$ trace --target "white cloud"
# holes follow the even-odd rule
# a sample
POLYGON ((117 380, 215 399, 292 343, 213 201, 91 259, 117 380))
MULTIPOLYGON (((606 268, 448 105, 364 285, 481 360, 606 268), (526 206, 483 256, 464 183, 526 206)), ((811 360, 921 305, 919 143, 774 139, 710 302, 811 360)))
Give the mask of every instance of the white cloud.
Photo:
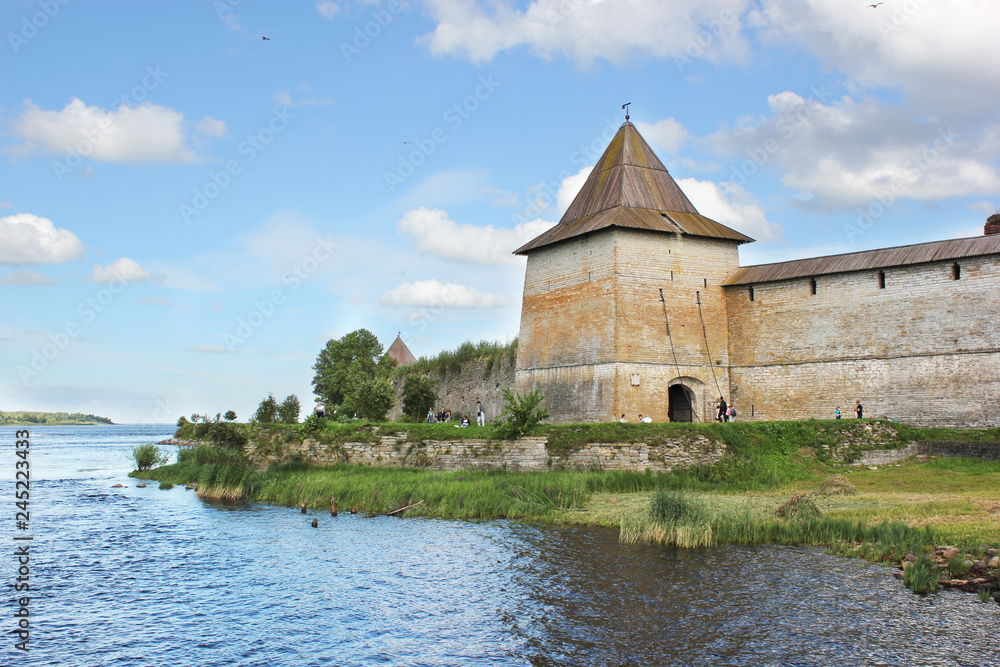
POLYGON ((761 9, 750 14, 749 22, 759 27, 762 39, 775 43, 796 45, 852 77, 854 81, 864 86, 899 88, 909 100, 953 117, 957 114, 985 112, 992 115, 995 109, 995 96, 983 93, 994 89, 1000 77, 1000 58, 996 58, 996 29, 1000 22, 1000 4, 992 0, 971 0, 887 2, 872 10, 865 1, 849 5, 840 0, 762 0, 761 9))
POLYGON ((716 182, 688 178, 678 180, 677 184, 688 197, 701 214, 761 241, 774 240, 782 234, 780 225, 768 221, 763 210, 757 203, 755 198, 741 186, 731 183, 724 183, 721 188, 716 182))
POLYGON ((202 119, 196 126, 196 129, 199 133, 209 137, 218 138, 224 137, 227 133, 227 127, 225 122, 206 115, 202 119))
POLYGON ((741 33, 740 16, 748 4, 748 0, 631 0, 627 2, 603 2, 584 0, 533 0, 522 11, 508 1, 478 2, 474 0, 428 0, 428 11, 437 24, 434 31, 422 37, 433 53, 463 57, 475 62, 489 61, 498 52, 525 46, 544 58, 562 55, 586 64, 600 57, 619 64, 635 56, 705 59, 715 62, 734 62, 748 54, 748 42, 741 33))
POLYGON ((340 246, 328 235, 322 234, 295 211, 283 210, 272 214, 258 228, 241 239, 241 244, 255 261, 254 273, 269 273, 273 278, 280 279, 285 276, 311 274, 323 269, 332 269, 336 263, 330 261, 337 252, 340 246))
POLYGON ((985 200, 977 202, 963 204, 965 207, 983 214, 989 216, 1000 211, 1000 209, 991 202, 985 200))
POLYGON ((318 13, 323 17, 327 19, 332 19, 340 12, 340 8, 336 3, 329 0, 320 0, 316 2, 315 7, 318 13))
POLYGON ((200 345, 192 346, 189 349, 193 351, 205 353, 220 354, 227 354, 234 353, 237 351, 227 347, 223 347, 200 345))
POLYGON ((645 138, 661 147, 669 153, 674 154, 678 152, 689 138, 689 134, 683 125, 673 118, 669 117, 652 124, 641 122, 635 122, 636 127, 645 138))
POLYGON ((19 150, 26 151, 36 148, 55 155, 71 155, 103 162, 145 163, 158 162, 198 162, 200 157, 187 145, 183 113, 159 105, 144 103, 137 107, 122 105, 116 110, 107 111, 97 106, 88 106, 78 98, 73 98, 62 111, 44 110, 29 101, 23 114, 13 122, 14 133, 26 142, 19 150))
POLYGON ((20 269, 12 273, 0 277, 0 285, 17 285, 21 286, 32 285, 42 285, 47 286, 56 284, 51 278, 42 274, 24 269, 20 269))
POLYGON ((406 194, 406 201, 414 203, 445 205, 475 200, 485 194, 489 194, 489 189, 486 170, 477 169, 458 169, 430 174, 406 194))
POLYGON ((116 282, 133 283, 157 279, 133 260, 123 257, 104 267, 96 265, 90 278, 91 281, 99 283, 109 283, 116 282))
POLYGON ((278 91, 273 96, 273 101, 277 106, 288 107, 322 107, 334 105, 336 102, 332 96, 303 98, 294 99, 289 91, 278 91))
POLYGON ((188 311, 189 309, 184 303, 163 297, 152 297, 139 300, 139 303, 144 304, 161 305, 173 309, 184 311, 188 311))
POLYGON ((498 228, 491 225, 483 226, 454 223, 444 210, 421 207, 406 212, 398 223, 399 231, 413 236, 421 253, 472 264, 500 264, 516 262, 516 258, 511 255, 514 250, 548 229, 556 223, 540 220, 536 220, 519 224, 513 229, 498 228))
POLYGON ((991 126, 977 132, 924 122, 905 109, 870 100, 858 102, 847 96, 829 105, 788 91, 767 97, 772 114, 762 118, 743 119, 737 127, 720 130, 708 139, 718 150, 739 156, 743 160, 733 169, 729 180, 741 185, 762 169, 777 168, 784 184, 799 191, 803 200, 815 199, 815 206, 823 208, 853 207, 876 199, 895 200, 905 197, 924 200, 998 192, 1000 179, 995 163, 1000 150, 1000 126, 991 126))
POLYGON ((25 213, 21 213, 0 218, 0 264, 32 264, 59 263, 82 258, 83 254, 83 245, 73 233, 65 229, 55 227, 49 219, 25 213))
POLYGON ((406 282, 380 294, 379 301, 380 305, 394 307, 403 306, 453 308, 494 308, 508 305, 509 300, 499 295, 481 292, 477 289, 454 283, 442 283, 437 280, 431 279, 422 281, 406 282))
POLYGON ((566 211, 585 183, 593 168, 593 165, 583 168, 577 173, 564 178, 557 192, 556 200, 560 215, 566 211))

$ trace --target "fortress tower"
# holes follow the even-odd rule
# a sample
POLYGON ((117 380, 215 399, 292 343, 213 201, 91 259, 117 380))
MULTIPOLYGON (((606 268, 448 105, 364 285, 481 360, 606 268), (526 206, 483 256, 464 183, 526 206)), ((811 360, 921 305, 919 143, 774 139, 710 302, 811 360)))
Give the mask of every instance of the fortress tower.
POLYGON ((724 283, 739 267, 737 246, 754 240, 698 213, 634 126, 626 121, 596 164, 583 187, 557 225, 514 252, 527 257, 527 261, 515 381, 519 392, 539 388, 545 395, 554 421, 613 421, 623 414, 633 423, 639 414, 661 421, 711 421, 719 395, 739 403, 740 397, 730 397, 728 314, 724 283))

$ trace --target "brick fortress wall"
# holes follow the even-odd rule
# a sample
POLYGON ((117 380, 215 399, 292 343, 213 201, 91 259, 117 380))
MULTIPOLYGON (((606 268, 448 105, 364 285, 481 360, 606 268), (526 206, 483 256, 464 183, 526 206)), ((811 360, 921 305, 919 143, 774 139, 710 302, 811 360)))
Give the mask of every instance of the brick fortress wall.
POLYGON ((554 421, 611 421, 624 414, 633 422, 640 413, 665 422, 668 414, 668 390, 670 383, 682 382, 693 394, 697 421, 712 420, 712 406, 720 391, 729 399, 727 370, 729 354, 725 293, 720 284, 735 270, 739 262, 734 242, 639 230, 617 228, 586 235, 532 252, 528 257, 518 352, 517 388, 522 391, 538 388, 545 394, 554 421), (667 313, 659 297, 662 288, 667 313))
POLYGON ((830 418, 838 404, 845 418, 852 417, 856 399, 865 406, 865 416, 886 416, 919 425, 990 427, 1000 424, 1000 328, 995 326, 1000 290, 1000 256, 960 259, 957 280, 953 261, 884 269, 884 289, 877 270, 817 277, 815 295, 809 278, 754 285, 754 301, 749 300, 749 285, 726 287, 731 349, 730 372, 734 400, 743 407, 739 418, 760 420, 830 418))

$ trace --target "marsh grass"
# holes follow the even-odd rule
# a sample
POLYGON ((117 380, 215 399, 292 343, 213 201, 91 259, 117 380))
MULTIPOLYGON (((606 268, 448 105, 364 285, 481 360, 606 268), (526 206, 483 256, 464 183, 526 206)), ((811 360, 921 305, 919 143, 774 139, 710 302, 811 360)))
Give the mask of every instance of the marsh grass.
POLYGON ((724 544, 767 544, 823 546, 840 555, 865 558, 875 561, 898 561, 908 553, 922 553, 933 549, 941 538, 932 528, 914 528, 900 522, 883 522, 872 525, 848 520, 814 516, 780 519, 759 504, 743 503, 738 505, 712 504, 708 499, 674 491, 660 491, 651 498, 648 513, 623 517, 620 526, 620 540, 625 543, 659 544, 678 547, 709 546, 724 544))
POLYGON ((966 574, 970 571, 972 564, 964 555, 960 554, 948 559, 947 566, 951 578, 958 578, 966 574))
POLYGON ((261 482, 261 475, 252 465, 245 461, 225 461, 216 463, 209 463, 203 466, 198 477, 198 494, 201 499, 229 502, 241 502, 251 500, 261 482))
POLYGON ((979 598, 981 602, 986 603, 990 602, 992 598, 990 589, 985 587, 977 588, 977 593, 979 598))
POLYGON ((909 566, 904 568, 903 583, 915 593, 926 594, 935 591, 938 586, 940 575, 940 568, 933 559, 925 554, 917 558, 916 562, 909 566))
POLYGON ((173 488, 174 484, 168 481, 161 481, 158 488, 161 490, 169 490, 173 488))

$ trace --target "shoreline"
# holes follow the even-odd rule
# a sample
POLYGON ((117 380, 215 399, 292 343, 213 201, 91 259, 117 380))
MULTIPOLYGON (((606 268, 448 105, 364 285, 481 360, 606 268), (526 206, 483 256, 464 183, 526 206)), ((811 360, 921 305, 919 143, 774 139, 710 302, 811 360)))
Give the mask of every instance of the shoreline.
MULTIPOLYGON (((813 462, 814 476, 772 488, 747 491, 705 488, 679 491, 712 506, 714 527, 738 520, 761 530, 759 537, 747 536, 704 544, 781 544, 824 547, 829 553, 880 562, 896 569, 895 576, 902 579, 905 564, 925 552, 943 554, 949 546, 961 549, 962 561, 950 565, 959 572, 965 568, 976 576, 952 573, 945 559, 936 563, 950 574, 941 580, 942 587, 970 591, 986 586, 997 595, 996 566, 983 568, 996 544, 1000 519, 992 495, 1000 482, 1000 463, 981 462, 986 473, 962 472, 968 461, 912 460, 876 470, 813 462), (804 531, 774 517, 774 509, 795 493, 815 500, 828 531, 860 529, 843 539, 826 539, 814 527, 804 531), (855 496, 822 496, 817 493, 818 479, 834 470, 842 471, 862 490, 855 496), (906 492, 913 485, 942 488, 939 494, 906 492)), ((377 515, 426 499, 423 505, 407 511, 407 515, 473 520, 496 519, 618 528, 623 542, 628 522, 648 521, 652 492, 669 484, 671 475, 560 470, 548 472, 454 471, 346 465, 319 467, 293 462, 260 471, 233 453, 203 444, 186 450, 185 461, 147 471, 130 473, 130 477, 171 482, 180 486, 196 484, 200 498, 218 501, 257 501, 296 509, 303 504, 315 511, 329 511, 331 495, 337 498, 340 511, 377 515)), ((648 539, 648 543, 671 544, 670 540, 648 539)))

